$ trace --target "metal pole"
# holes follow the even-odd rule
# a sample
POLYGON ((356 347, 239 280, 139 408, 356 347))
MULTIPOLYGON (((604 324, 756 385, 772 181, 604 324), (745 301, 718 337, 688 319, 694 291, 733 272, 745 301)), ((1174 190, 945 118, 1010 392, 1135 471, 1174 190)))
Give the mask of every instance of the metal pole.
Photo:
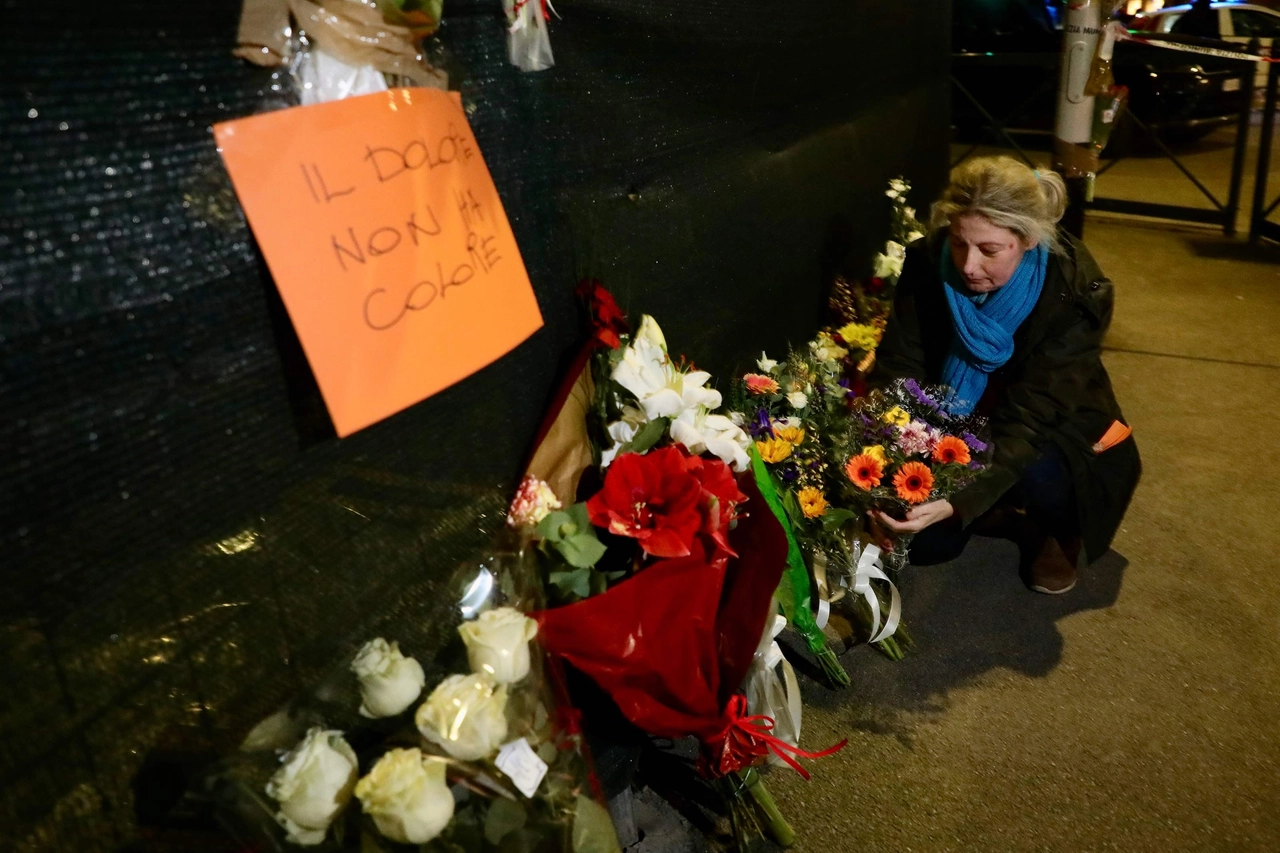
MULTIPOLYGON (((1227 237, 1235 236, 1237 232, 1236 222, 1239 210, 1246 151, 1252 110, 1256 71, 1256 63, 1248 66, 1242 76, 1241 95, 1243 100, 1237 130, 1237 136, 1232 165, 1232 169, 1228 200, 1224 210, 1224 232, 1227 237)), ((1257 43, 1255 39, 1250 45, 1251 50, 1257 47, 1257 43)))
MULTIPOLYGON (((1250 227, 1250 242, 1255 243, 1260 239, 1261 226, 1267 214, 1264 210, 1267 194, 1272 140, 1277 103, 1277 84, 1280 79, 1280 63, 1271 63, 1269 68, 1265 101, 1262 117, 1262 122, 1250 227)), ((1280 56, 1280 45, 1273 43, 1271 53, 1273 57, 1280 56)))
POLYGON ((1092 131, 1095 98, 1085 92, 1101 30, 1102 0, 1076 0, 1067 5, 1064 23, 1057 110, 1054 134, 1054 169, 1061 174, 1067 184, 1068 210, 1062 221, 1063 227, 1076 236, 1083 236, 1084 204, 1092 198, 1092 184, 1098 168, 1098 155, 1092 144, 1092 131))

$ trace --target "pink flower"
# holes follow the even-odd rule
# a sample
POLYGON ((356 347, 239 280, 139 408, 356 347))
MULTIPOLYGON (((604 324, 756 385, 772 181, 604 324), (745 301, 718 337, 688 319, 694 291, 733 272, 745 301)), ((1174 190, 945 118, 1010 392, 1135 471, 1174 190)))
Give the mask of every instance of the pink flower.
POLYGON ((896 443, 903 453, 909 455, 926 455, 930 454, 937 439, 934 431, 921 421, 914 420, 906 425, 898 428, 899 435, 896 443))
POLYGON ((520 485, 508 513, 507 522, 509 526, 518 528, 525 527, 532 528, 542 521, 551 511, 560 509, 562 505, 546 482, 532 476, 526 476, 520 485))

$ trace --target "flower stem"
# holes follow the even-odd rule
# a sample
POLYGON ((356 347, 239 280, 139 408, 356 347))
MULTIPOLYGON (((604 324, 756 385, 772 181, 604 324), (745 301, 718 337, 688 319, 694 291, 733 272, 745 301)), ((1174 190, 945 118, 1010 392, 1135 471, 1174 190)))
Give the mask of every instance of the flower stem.
POLYGON ((757 808, 765 819, 764 824, 768 837, 783 847, 791 847, 795 842, 795 832, 782 814, 772 796, 755 768, 749 768, 740 775, 757 808))
POLYGON ((844 687, 850 685, 850 677, 839 662, 834 651, 827 645, 815 653, 817 660, 833 687, 844 687))

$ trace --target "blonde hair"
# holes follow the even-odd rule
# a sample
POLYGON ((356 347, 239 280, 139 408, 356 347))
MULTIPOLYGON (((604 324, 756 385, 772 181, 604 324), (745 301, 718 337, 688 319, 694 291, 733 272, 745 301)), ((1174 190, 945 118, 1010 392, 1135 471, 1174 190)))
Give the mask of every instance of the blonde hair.
POLYGON ((979 215, 995 225, 1009 229, 1027 245, 1043 244, 1056 254, 1065 251, 1056 226, 1066 209, 1066 187, 1061 177, 1050 170, 1036 170, 1008 156, 971 158, 952 170, 948 187, 930 209, 930 231, 935 234, 944 230, 956 219, 965 215, 979 215))

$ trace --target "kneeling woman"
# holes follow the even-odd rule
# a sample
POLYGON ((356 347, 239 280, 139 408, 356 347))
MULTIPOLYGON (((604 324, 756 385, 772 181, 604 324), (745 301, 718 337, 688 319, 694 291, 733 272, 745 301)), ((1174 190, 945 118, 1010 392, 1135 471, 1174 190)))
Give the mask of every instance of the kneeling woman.
POLYGON ((1140 460, 1100 359, 1101 344, 1112 315, 1113 289, 1082 242, 1057 229, 1066 201, 1062 179, 1050 172, 1036 172, 1011 158, 970 159, 952 172, 950 184, 931 210, 930 235, 909 247, 872 379, 876 385, 901 377, 951 387, 948 407, 955 413, 977 412, 990 419, 994 462, 976 481, 949 499, 921 504, 899 521, 881 513, 872 519, 890 535, 915 533, 910 552, 912 564, 942 562, 958 555, 972 532, 1009 536, 1019 542, 1028 584, 1038 592, 1061 593, 1073 588, 1081 550, 1091 563, 1108 549, 1139 478, 1140 460))

